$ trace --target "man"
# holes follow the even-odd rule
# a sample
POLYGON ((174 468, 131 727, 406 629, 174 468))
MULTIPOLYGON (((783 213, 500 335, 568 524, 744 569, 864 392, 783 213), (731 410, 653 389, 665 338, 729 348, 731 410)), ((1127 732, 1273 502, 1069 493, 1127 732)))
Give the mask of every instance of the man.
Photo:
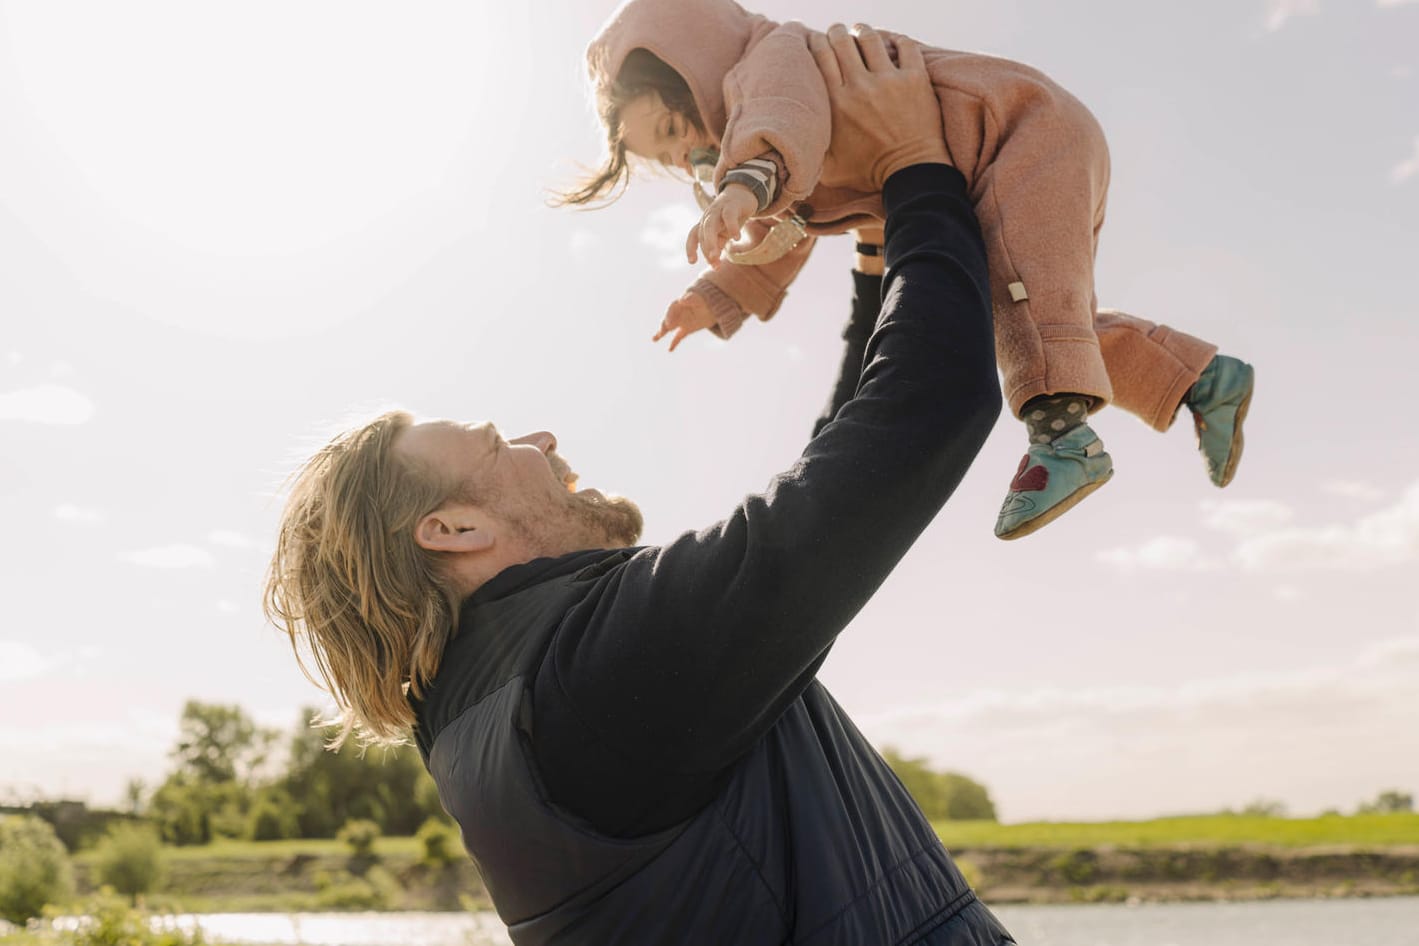
MULTIPOLYGON (((860 358, 851 348, 846 365, 854 377, 796 464, 720 522, 661 547, 636 548, 640 514, 629 501, 575 488, 575 477, 546 432, 506 441, 490 424, 412 423, 395 413, 336 440, 307 464, 292 491, 269 581, 267 607, 296 640, 307 637, 317 668, 353 726, 373 740, 394 741, 410 730, 516 944, 997 944, 1011 940, 972 892, 908 794, 814 677, 833 642, 944 503, 984 441, 999 412, 985 255, 962 176, 948 165, 937 106, 917 47, 903 42, 895 65, 877 33, 835 27, 813 44, 833 102, 833 156, 876 174, 844 185, 886 190, 886 303, 860 358)), ((859 299, 858 318, 877 309, 859 299)))

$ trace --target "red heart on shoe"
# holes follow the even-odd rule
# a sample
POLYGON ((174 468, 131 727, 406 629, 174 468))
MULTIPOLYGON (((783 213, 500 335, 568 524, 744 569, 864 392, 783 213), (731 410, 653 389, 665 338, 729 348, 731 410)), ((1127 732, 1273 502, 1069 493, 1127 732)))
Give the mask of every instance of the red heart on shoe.
POLYGON ((1027 454, 1021 461, 1017 472, 1010 485, 1010 490, 1019 492, 1034 491, 1042 491, 1047 487, 1049 475, 1045 467, 1037 465, 1026 470, 1030 458, 1027 454))

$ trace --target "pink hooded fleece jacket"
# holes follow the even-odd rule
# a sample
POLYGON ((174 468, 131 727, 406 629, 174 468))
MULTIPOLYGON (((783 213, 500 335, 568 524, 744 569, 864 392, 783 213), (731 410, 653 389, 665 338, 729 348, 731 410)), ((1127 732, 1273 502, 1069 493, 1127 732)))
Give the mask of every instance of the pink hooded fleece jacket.
MULTIPOLYGON (((1097 408, 1112 401, 1161 431, 1168 428, 1185 393, 1217 351, 1215 345, 1117 311, 1097 309, 1093 283, 1094 256, 1105 207, 1110 162, 1102 129, 1083 104, 1043 74, 1027 65, 984 55, 924 47, 923 54, 941 106, 947 149, 967 181, 988 250, 998 358, 1007 401, 1017 417, 1026 402, 1037 395, 1069 392, 1093 396, 1097 408)), ((779 24, 726 0, 629 0, 616 11, 587 51, 591 80, 599 86, 613 79, 631 50, 642 47, 665 61, 687 81, 707 131, 718 139, 721 152, 716 184, 729 168, 774 151, 784 171, 775 200, 745 229, 751 243, 763 238, 775 216, 791 209, 807 221, 810 234, 829 235, 884 219, 881 196, 817 184, 830 138, 830 110, 826 86, 807 46, 808 29, 797 21, 779 24)), ((812 236, 776 262, 755 266, 724 264, 703 274, 693 286, 717 314, 719 334, 728 338, 751 312, 766 320, 774 314, 815 243, 812 236)))

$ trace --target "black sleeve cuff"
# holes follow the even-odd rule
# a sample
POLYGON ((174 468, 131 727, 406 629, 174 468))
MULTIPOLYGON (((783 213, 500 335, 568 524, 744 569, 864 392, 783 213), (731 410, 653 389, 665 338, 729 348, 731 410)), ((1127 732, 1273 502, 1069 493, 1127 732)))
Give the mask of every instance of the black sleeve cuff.
POLYGON ((884 208, 888 217, 906 201, 913 197, 932 192, 943 192, 963 199, 967 198, 966 180, 963 174, 953 166, 936 163, 913 165, 895 172, 884 184, 883 193, 884 208))

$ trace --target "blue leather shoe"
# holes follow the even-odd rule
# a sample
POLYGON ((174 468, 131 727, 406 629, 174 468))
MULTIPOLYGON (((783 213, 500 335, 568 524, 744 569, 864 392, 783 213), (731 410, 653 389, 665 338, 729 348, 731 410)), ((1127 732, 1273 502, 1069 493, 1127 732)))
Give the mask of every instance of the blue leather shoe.
POLYGON ((994 531, 997 537, 1008 540, 1028 535, 1055 520, 1109 480, 1113 474, 1113 464, 1101 441, 1086 423, 1046 444, 1032 444, 1022 460, 1000 511, 994 531))
POLYGON ((1244 442, 1242 428, 1254 390, 1254 370, 1251 365, 1230 356, 1216 355, 1183 400, 1192 413, 1200 452, 1203 456, 1210 479, 1217 487, 1226 487, 1232 480, 1243 451, 1244 442))

